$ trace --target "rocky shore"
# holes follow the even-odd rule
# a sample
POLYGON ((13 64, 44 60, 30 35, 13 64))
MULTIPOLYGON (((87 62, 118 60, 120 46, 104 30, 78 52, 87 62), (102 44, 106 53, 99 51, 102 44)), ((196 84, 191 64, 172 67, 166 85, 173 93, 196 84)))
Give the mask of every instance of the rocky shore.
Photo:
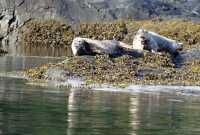
MULTIPOLYGON (((200 51, 200 25, 189 21, 177 20, 164 21, 155 19, 150 21, 135 21, 131 20, 123 21, 119 21, 108 23, 93 23, 81 24, 75 29, 71 29, 69 25, 66 29, 65 24, 59 25, 65 28, 57 33, 63 34, 65 30, 70 31, 67 37, 62 36, 62 40, 56 40, 56 45, 69 46, 73 37, 80 36, 95 39, 111 39, 114 37, 118 40, 131 44, 134 34, 140 27, 157 32, 165 36, 184 43, 182 51, 179 56, 173 58, 168 54, 164 53, 160 54, 154 54, 147 52, 144 53, 144 57, 138 58, 128 56, 124 56, 113 58, 106 55, 70 57, 67 57, 66 60, 61 63, 55 64, 49 64, 33 69, 26 70, 24 74, 32 80, 58 80, 63 81, 69 78, 81 78, 88 84, 98 83, 99 84, 110 84, 120 86, 131 84, 162 85, 187 85, 200 86, 200 61, 199 57, 200 51), (59 72, 61 76, 54 74, 49 74, 52 69, 58 73, 59 72)), ((53 40, 58 38, 53 34, 57 32, 51 29, 56 28, 52 25, 58 25, 51 21, 51 28, 46 21, 44 25, 41 22, 36 24, 30 23, 35 26, 33 31, 27 31, 32 35, 30 40, 26 33, 23 35, 22 41, 28 45, 35 45, 38 37, 53 40), (42 25, 49 28, 50 29, 46 31, 41 27, 36 31, 37 25, 42 25), (48 38, 49 36, 54 38, 48 38)), ((52 41, 46 41, 50 43, 45 45, 51 45, 52 41)), ((55 29, 59 30, 60 26, 55 29)), ((42 42, 45 40, 38 39, 42 42)))
POLYGON ((109 84, 121 86, 131 84, 135 84, 158 85, 188 85, 200 86, 200 60, 189 62, 185 64, 182 68, 176 68, 174 62, 173 64, 169 56, 162 55, 158 55, 146 53, 144 58, 135 58, 128 56, 124 56, 117 58, 111 58, 107 55, 103 55, 92 57, 94 56, 71 57, 62 63, 56 64, 52 64, 44 65, 35 69, 26 70, 25 74, 30 78, 36 80, 40 79, 43 80, 66 80, 69 78, 75 78, 77 77, 84 78, 87 84, 95 83, 100 84, 109 84), (58 73, 59 71, 63 71, 63 76, 59 76, 51 75, 47 74, 50 69, 56 69, 58 73))
POLYGON ((184 50, 195 48, 199 48, 200 40, 200 34, 199 30, 200 28, 200 24, 193 22, 185 20, 174 20, 176 19, 166 21, 158 18, 151 20, 138 21, 130 20, 121 20, 110 22, 106 22, 82 23, 78 25, 70 25, 59 21, 53 20, 32 20, 28 22, 22 27, 21 27, 19 31, 20 35, 20 44, 27 46, 38 46, 61 47, 66 47, 70 46, 74 37, 81 37, 94 39, 99 40, 104 40, 102 39, 110 40, 115 39, 131 45, 133 40, 134 35, 135 35, 139 28, 143 28, 152 31, 169 38, 182 42, 184 45, 184 50))

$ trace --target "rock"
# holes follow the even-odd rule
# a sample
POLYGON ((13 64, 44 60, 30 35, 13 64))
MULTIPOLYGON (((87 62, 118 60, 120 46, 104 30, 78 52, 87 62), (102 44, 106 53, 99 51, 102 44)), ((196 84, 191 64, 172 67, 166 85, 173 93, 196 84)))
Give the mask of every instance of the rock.
POLYGON ((55 81, 53 80, 64 82, 71 78, 75 77, 81 78, 89 84, 93 83, 104 84, 109 84, 120 85, 125 84, 158 85, 187 85, 200 86, 200 60, 191 61, 181 68, 176 68, 172 62, 169 56, 164 54, 160 55, 147 52, 143 58, 134 58, 129 56, 125 56, 114 58, 110 57, 107 55, 85 56, 69 57, 67 61, 66 61, 61 64, 51 64, 37 68, 27 70, 25 73, 29 78, 34 79, 50 80, 55 81))
POLYGON ((200 49, 199 48, 197 49, 192 49, 185 52, 181 55, 183 60, 186 62, 195 61, 196 60, 200 60, 200 49))
POLYGON ((65 81, 74 75, 68 71, 63 69, 59 67, 52 67, 50 68, 45 72, 44 77, 46 80, 59 81, 65 81))
POLYGON ((18 39, 18 29, 17 29, 19 25, 18 17, 15 10, 12 6, 10 7, 4 5, 9 3, 3 3, 1 0, 0 7, 0 37, 1 35, 0 42, 1 48, 11 53, 15 53, 16 47, 16 43, 18 39))
POLYGON ((35 46, 52 47, 66 47, 70 45, 73 39, 74 35, 74 31, 73 31, 71 26, 60 21, 52 20, 42 20, 44 21, 36 20, 32 20, 28 22, 24 26, 20 28, 20 41, 21 45, 27 47, 31 46, 35 46))
POLYGON ((152 0, 154 1, 146 0, 108 0, 110 1, 104 0, 58 0, 54 1, 50 0, 1 0, 0 5, 1 9, 11 10, 15 10, 15 11, 21 22, 25 22, 32 18, 37 19, 58 19, 65 20, 69 21, 73 23, 90 21, 105 20, 112 20, 120 18, 146 19, 158 16, 171 16, 188 17, 199 18, 199 0, 181 0, 177 1, 173 0, 168 1, 164 0, 152 0))

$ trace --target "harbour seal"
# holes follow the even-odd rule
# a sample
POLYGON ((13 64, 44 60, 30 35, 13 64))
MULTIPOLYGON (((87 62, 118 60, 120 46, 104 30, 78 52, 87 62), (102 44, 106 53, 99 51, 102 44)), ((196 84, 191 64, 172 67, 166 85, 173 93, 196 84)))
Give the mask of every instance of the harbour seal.
POLYGON ((154 32, 145 30, 143 29, 139 29, 137 33, 134 38, 133 43, 133 48, 139 50, 149 50, 149 51, 154 53, 164 51, 174 55, 178 54, 179 50, 182 50, 182 43, 178 43, 177 41, 167 38, 158 34, 154 32))
POLYGON ((132 49, 132 46, 122 42, 115 40, 95 40, 87 38, 76 37, 73 41, 71 46, 72 50, 74 56, 87 55, 105 54, 113 56, 117 56, 126 54, 129 55, 137 56, 142 55, 136 51, 132 49))

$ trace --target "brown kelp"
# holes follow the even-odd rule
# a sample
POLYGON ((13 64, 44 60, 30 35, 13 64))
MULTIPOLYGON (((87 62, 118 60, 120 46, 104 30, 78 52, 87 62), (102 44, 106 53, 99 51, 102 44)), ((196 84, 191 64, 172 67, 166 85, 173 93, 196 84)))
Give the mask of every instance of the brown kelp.
POLYGON ((71 26, 62 22, 54 20, 47 20, 43 21, 39 20, 34 20, 27 22, 20 30, 20 40, 22 45, 27 46, 39 46, 58 47, 65 47, 66 45, 70 45, 74 37, 74 33, 71 26))
MULTIPOLYGON (((152 84, 154 85, 159 84, 182 85, 200 85, 200 76, 199 67, 200 61, 193 62, 189 64, 189 62, 184 68, 176 69, 171 61, 170 57, 163 54, 163 55, 154 54, 146 53, 145 58, 136 58, 128 56, 124 56, 116 58, 111 58, 106 55, 92 56, 72 57, 68 59, 66 63, 58 64, 55 66, 61 67, 65 70, 68 71, 74 75, 85 78, 86 81, 90 83, 107 83, 117 85, 134 83, 132 84, 152 84)), ((25 73, 31 78, 36 79, 43 79, 45 74, 48 68, 56 65, 46 65, 39 68, 27 70, 25 73)))
MULTIPOLYGON (((165 53, 161 54, 153 54, 146 51, 143 58, 137 58, 129 56, 125 56, 114 58, 112 58, 106 55, 91 56, 73 57, 68 58, 67 62, 60 64, 53 65, 51 64, 40 67, 35 69, 31 69, 26 71, 26 75, 33 79, 47 79, 49 78, 44 78, 44 74, 50 67, 55 66, 61 67, 73 75, 84 77, 88 83, 108 83, 116 85, 133 83, 136 84, 151 84, 186 85, 200 85, 200 59, 184 62, 183 62, 181 68, 177 68, 172 60, 170 55, 165 53)), ((164 21, 157 19, 159 20, 151 20, 145 21, 122 20, 111 22, 85 23, 78 25, 76 29, 72 29, 69 25, 66 29, 59 33, 63 33, 65 30, 69 33, 69 36, 60 36, 64 39, 56 43, 60 46, 69 46, 73 38, 78 36, 101 40, 102 39, 116 39, 122 41, 131 45, 132 43, 133 37, 137 30, 142 27, 148 30, 154 31, 162 35, 184 43, 183 47, 183 51, 200 48, 200 24, 188 21, 182 20, 168 20, 164 21)), ((49 32, 54 35, 51 31, 45 31, 35 28, 34 33, 31 38, 38 40, 35 36, 44 32, 44 35, 49 32)), ((30 37, 25 34, 22 40, 26 41, 30 37)), ((34 45, 35 41, 31 43, 27 42, 27 45, 34 45)), ((35 25, 33 28, 39 26, 35 25)), ((48 26, 49 30, 52 28, 48 26)), ((53 24, 49 25, 52 26, 53 24)))
POLYGON ((127 43, 132 44, 133 37, 139 28, 144 28, 158 33, 162 35, 184 43, 184 49, 188 49, 196 47, 199 47, 200 41, 200 24, 189 21, 181 20, 182 19, 176 20, 170 20, 162 21, 153 19, 155 20, 133 21, 135 20, 120 20, 112 22, 106 22, 86 23, 82 23, 78 25, 74 28, 70 25, 65 23, 54 20, 47 20, 43 21, 39 20, 33 20, 28 22, 22 27, 20 31, 21 35, 21 40, 22 44, 34 46, 34 45, 38 46, 39 45, 43 46, 43 45, 55 47, 58 46, 67 46, 71 45, 73 38, 78 36, 101 40, 106 39, 110 40, 113 39, 119 40, 127 43))

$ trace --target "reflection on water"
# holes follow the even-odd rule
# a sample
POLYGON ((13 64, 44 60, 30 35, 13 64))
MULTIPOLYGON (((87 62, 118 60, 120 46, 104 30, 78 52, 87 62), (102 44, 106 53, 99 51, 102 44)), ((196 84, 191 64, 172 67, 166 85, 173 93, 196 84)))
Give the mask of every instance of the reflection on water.
POLYGON ((10 78, 1 78, 0 81, 0 129, 2 134, 9 135, 17 134, 24 135, 31 134, 35 135, 52 134, 52 135, 57 134, 64 134, 66 127, 66 116, 65 114, 67 110, 65 99, 63 94, 55 94, 57 93, 51 94, 45 93, 38 91, 38 89, 43 90, 38 87, 23 87, 23 80, 14 80, 10 78), (34 89, 35 91, 30 92, 34 89))
MULTIPOLYGON (((102 91, 83 89, 58 88, 46 87, 27 85, 27 81, 20 78, 0 77, 0 134, 5 135, 200 135, 200 98, 198 97, 179 95, 161 90, 154 93, 142 93, 127 91, 129 92, 111 91, 102 91)), ((62 60, 60 59, 32 57, 8 57, 0 57, 0 72, 8 72, 18 70, 22 70, 31 67, 50 62, 57 62, 62 60)), ((144 89, 148 88, 141 86, 139 90, 144 89)), ((160 89, 165 89, 164 87, 160 87, 160 89)), ((170 87, 166 90, 170 91, 170 87)), ((136 88, 132 86, 131 88, 136 88)))
POLYGON ((0 78, 0 130, 1 134, 11 135, 16 134, 25 135, 29 134, 34 135, 82 135, 139 135, 147 134, 152 135, 170 135, 168 134, 179 135, 195 135, 200 133, 200 110, 199 106, 200 104, 200 99, 197 97, 180 96, 172 94, 162 93, 153 94, 149 93, 126 93, 95 91, 80 89, 59 89, 44 87, 25 85, 26 80, 9 78, 0 78))
POLYGON ((16 52, 18 53, 15 55, 26 56, 50 56, 54 57, 67 56, 72 56, 71 46, 63 47, 50 47, 42 46, 44 47, 40 46, 20 46, 17 50, 16 52))
POLYGON ((0 57, 0 72, 8 72, 22 70, 35 67, 39 66, 43 64, 50 63, 55 63, 60 62, 65 59, 61 58, 39 57, 32 57, 10 56, 3 56, 5 57, 0 57))

